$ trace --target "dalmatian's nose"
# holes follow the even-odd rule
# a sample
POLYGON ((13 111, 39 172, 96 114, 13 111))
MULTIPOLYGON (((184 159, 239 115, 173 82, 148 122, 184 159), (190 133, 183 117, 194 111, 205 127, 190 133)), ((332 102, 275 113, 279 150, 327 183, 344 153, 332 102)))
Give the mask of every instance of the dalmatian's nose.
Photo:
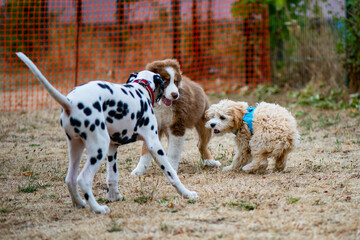
POLYGON ((211 123, 210 125, 213 129, 216 125, 215 123, 211 123))
POLYGON ((177 95, 179 94, 174 92, 172 93, 171 94, 171 95, 173 99, 177 99, 179 95, 177 95))

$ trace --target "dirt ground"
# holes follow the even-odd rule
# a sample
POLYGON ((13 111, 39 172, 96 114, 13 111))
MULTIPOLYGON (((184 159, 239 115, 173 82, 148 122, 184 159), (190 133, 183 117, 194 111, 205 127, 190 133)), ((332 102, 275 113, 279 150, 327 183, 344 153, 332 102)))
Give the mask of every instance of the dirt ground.
MULTIPOLYGON (((60 109, 56 107, 38 111, 12 113, 0 112, 0 239, 204 239, 360 239, 360 116, 353 117, 350 110, 334 111, 292 106, 290 101, 283 96, 275 95, 268 100, 287 106, 297 118, 301 139, 299 147, 291 154, 285 172, 274 174, 271 170, 273 164, 272 160, 265 175, 251 175, 239 172, 221 172, 221 168, 202 168, 200 156, 196 148, 197 136, 194 130, 188 130, 178 176, 188 189, 197 191, 199 198, 195 200, 182 199, 170 185, 154 163, 145 177, 131 177, 130 173, 139 160, 141 142, 119 147, 118 158, 118 167, 120 178, 120 192, 126 198, 119 202, 106 202, 106 167, 104 162, 95 177, 93 188, 95 197, 102 204, 107 204, 111 210, 110 214, 101 215, 92 213, 88 206, 83 209, 74 209, 64 180, 67 172, 68 158, 65 136, 60 127, 59 120, 60 109)), ((226 165, 230 164, 234 149, 233 136, 229 135, 211 139, 209 147, 214 157, 226 165)), ((251 105, 256 102, 254 97, 231 96, 232 99, 249 101, 251 105)), ((211 96, 211 103, 219 102, 219 97, 211 96)), ((164 138, 163 143, 166 149, 167 144, 164 138)))

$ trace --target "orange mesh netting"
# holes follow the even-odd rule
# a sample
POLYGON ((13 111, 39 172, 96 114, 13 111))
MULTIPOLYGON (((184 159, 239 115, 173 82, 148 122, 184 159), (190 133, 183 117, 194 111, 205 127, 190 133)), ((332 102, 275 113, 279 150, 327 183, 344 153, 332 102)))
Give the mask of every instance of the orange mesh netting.
POLYGON ((140 71, 151 61, 169 58, 177 58, 181 64, 183 73, 202 85, 206 93, 235 92, 245 86, 253 86, 270 82, 270 71, 268 17, 268 9, 260 5, 240 5, 235 1, 227 0, 217 1, 213 0, 203 1, 174 1, 148 0, 142 1, 96 0, 91 1, 77 0, 72 1, 62 0, 0 0, 0 59, 3 70, 1 71, 2 87, 1 93, 2 109, 6 111, 36 109, 42 106, 54 103, 37 80, 21 61, 17 59, 15 52, 22 51, 31 58, 52 84, 65 95, 75 86, 93 80, 103 80, 124 84, 130 73, 140 71))

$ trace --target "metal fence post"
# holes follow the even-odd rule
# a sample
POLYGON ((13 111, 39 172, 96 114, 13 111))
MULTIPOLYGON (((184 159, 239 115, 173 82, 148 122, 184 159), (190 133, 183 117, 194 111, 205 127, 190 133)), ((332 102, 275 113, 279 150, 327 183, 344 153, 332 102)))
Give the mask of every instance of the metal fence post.
POLYGON ((75 82, 74 86, 77 86, 78 84, 78 79, 79 61, 79 50, 80 32, 80 28, 82 24, 82 0, 76 0, 76 27, 77 25, 76 32, 76 47, 75 52, 76 50, 75 72, 75 82))

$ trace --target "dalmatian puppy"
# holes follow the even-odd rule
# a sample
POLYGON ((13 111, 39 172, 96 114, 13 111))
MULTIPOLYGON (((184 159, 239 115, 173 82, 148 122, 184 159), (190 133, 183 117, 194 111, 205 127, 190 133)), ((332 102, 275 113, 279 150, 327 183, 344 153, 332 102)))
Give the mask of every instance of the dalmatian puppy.
POLYGON ((52 86, 35 65, 25 54, 18 52, 17 56, 25 63, 50 94, 63 108, 60 118, 61 125, 67 137, 69 157, 69 167, 65 182, 66 182, 74 207, 81 208, 86 206, 86 202, 81 198, 77 187, 78 183, 85 199, 94 213, 106 213, 110 211, 106 205, 99 205, 95 199, 92 190, 93 177, 103 161, 107 156, 107 200, 114 201, 123 199, 118 190, 118 175, 116 159, 118 146, 130 143, 139 140, 143 140, 153 157, 157 159, 157 163, 170 182, 182 197, 192 199, 197 197, 196 192, 190 191, 184 187, 173 168, 168 161, 158 136, 158 127, 153 108, 155 101, 160 101, 163 94, 164 86, 160 75, 146 70, 130 76, 127 83, 123 85, 100 81, 93 81, 77 87, 66 96, 62 94, 52 86), (87 151, 87 160, 82 170, 78 176, 80 158, 85 147, 87 151))

